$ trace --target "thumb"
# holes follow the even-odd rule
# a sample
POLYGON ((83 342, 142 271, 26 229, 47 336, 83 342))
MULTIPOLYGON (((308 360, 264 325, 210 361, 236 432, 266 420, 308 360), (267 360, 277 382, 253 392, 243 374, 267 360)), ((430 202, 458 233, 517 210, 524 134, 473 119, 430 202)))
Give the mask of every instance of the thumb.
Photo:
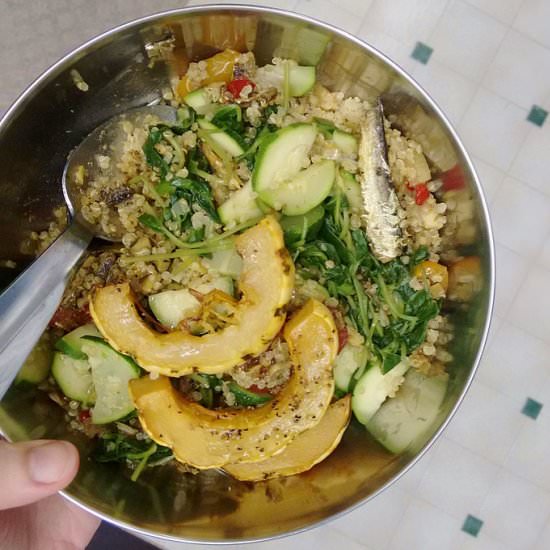
POLYGON ((79 463, 79 455, 77 449, 70 443, 63 441, 41 440, 13 444, 5 442, 0 442, 0 485, 2 489, 0 493, 0 510, 21 506, 37 501, 57 492, 70 483, 76 474, 79 463))

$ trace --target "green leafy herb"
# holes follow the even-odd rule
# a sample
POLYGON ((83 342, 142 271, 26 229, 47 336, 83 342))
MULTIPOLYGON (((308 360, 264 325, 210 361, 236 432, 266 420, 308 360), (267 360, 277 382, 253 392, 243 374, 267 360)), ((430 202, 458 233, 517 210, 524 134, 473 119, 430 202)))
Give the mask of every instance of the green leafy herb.
POLYGON ((128 461, 135 464, 135 468, 131 480, 136 481, 143 470, 148 465, 153 465, 165 462, 172 457, 172 453, 170 449, 159 445, 149 440, 139 440, 134 437, 117 433, 106 433, 101 436, 95 449, 92 455, 93 460, 104 463, 109 462, 116 462, 123 463, 128 461))
POLYGON ((157 169, 162 179, 165 178, 169 170, 169 166, 161 154, 157 151, 156 146, 163 140, 162 129, 158 127, 152 127, 149 132, 148 136, 143 146, 143 150, 147 163, 153 168, 157 169))
MULTIPOLYGON (((409 284, 411 278, 409 268, 398 259, 383 264, 372 253, 364 230, 350 228, 348 207, 345 195, 337 188, 334 194, 325 201, 326 216, 318 239, 310 243, 300 243, 295 255, 300 277, 321 280, 331 296, 335 297, 346 306, 346 312, 358 331, 364 336, 370 355, 369 362, 377 364, 385 373, 393 368, 424 341, 428 323, 439 311, 439 305, 427 289, 414 291, 409 284), (367 292, 366 280, 371 282, 371 290, 367 292)), ((419 249, 417 257, 422 258, 426 252, 419 249)))
POLYGON ((421 246, 413 253, 410 259, 410 263, 411 267, 413 267, 428 259, 430 254, 429 253, 428 248, 425 246, 421 246))
POLYGON ((244 124, 241 109, 239 105, 234 104, 223 107, 218 110, 210 122, 222 130, 234 139, 244 148, 247 146, 244 134, 244 124))
POLYGON ((203 180, 196 178, 186 178, 174 177, 170 183, 175 190, 175 196, 178 198, 185 198, 190 206, 197 205, 216 223, 220 223, 219 216, 215 207, 210 186, 203 180))

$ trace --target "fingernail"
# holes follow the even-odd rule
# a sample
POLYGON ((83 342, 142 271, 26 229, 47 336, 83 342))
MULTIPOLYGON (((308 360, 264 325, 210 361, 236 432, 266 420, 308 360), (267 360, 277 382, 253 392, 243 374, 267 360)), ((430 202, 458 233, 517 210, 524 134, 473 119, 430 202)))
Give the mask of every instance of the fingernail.
POLYGON ((46 484, 50 484, 58 481, 64 476, 74 460, 72 450, 69 444, 61 441, 52 441, 30 449, 28 455, 28 461, 29 475, 34 482, 46 484))

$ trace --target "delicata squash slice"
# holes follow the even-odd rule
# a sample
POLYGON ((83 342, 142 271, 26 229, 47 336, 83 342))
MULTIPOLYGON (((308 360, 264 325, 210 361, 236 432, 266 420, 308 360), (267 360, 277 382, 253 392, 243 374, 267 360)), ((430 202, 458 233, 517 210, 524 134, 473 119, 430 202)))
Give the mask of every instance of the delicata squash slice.
POLYGON ((154 380, 147 376, 129 383, 130 393, 137 409, 142 427, 156 443, 170 447, 178 460, 200 469, 221 467, 230 464, 249 463, 266 459, 285 449, 298 435, 316 426, 323 418, 331 402, 334 388, 332 365, 337 353, 337 332, 331 312, 322 303, 311 299, 285 325, 283 335, 288 345, 293 367, 289 381, 270 403, 255 409, 244 409, 229 411, 212 411, 186 399, 173 388, 169 378, 163 377, 154 380))
POLYGON ((90 305, 90 312, 97 327, 108 342, 120 352, 132 356, 141 367, 150 372, 170 376, 181 376, 197 371, 209 374, 223 373, 242 362, 244 356, 258 354, 265 350, 284 324, 286 316, 283 308, 289 302, 294 282, 294 266, 285 248, 282 231, 276 218, 267 216, 255 226, 242 233, 236 240, 236 248, 243 260, 243 266, 238 285, 242 296, 235 309, 235 318, 240 321, 214 333, 202 336, 196 336, 184 331, 178 331, 162 334, 149 327, 141 318, 137 311, 129 284, 125 283, 101 288, 93 295, 90 305))
POLYGON ((319 423, 312 428, 298 435, 282 452, 258 462, 242 464, 233 464, 224 466, 224 470, 234 477, 242 481, 259 481, 273 478, 298 474, 307 471, 330 455, 338 445, 349 423, 351 412, 351 395, 346 395, 341 399, 331 404, 319 423))

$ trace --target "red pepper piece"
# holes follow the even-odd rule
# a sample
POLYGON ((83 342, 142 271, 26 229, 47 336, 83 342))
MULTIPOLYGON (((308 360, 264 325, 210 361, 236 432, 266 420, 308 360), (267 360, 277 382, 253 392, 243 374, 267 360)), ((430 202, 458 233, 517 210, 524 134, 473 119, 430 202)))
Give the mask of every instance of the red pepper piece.
POLYGON ((234 79, 227 84, 227 89, 235 98, 239 97, 243 88, 249 85, 253 88, 255 87, 254 83, 245 77, 239 77, 234 79))
POLYGON ((49 324, 50 328, 60 328, 66 332, 68 332, 91 321, 91 316, 89 312, 88 306, 84 306, 82 309, 78 309, 62 306, 60 306, 56 311, 49 324))
POLYGON ((84 423, 85 422, 90 419, 91 415, 90 410, 86 409, 83 409, 79 414, 79 420, 84 423))
POLYGON ((348 342, 349 340, 349 332, 346 326, 347 325, 344 325, 338 328, 338 354, 343 349, 348 342))
POLYGON ((443 188, 445 191, 461 189, 465 187, 465 183, 464 174, 460 165, 456 164, 455 166, 441 174, 440 177, 443 183, 443 188))
POLYGON ((424 204, 429 197, 430 193, 426 185, 427 184, 422 183, 421 184, 417 184, 415 187, 415 204, 420 205, 424 204))

